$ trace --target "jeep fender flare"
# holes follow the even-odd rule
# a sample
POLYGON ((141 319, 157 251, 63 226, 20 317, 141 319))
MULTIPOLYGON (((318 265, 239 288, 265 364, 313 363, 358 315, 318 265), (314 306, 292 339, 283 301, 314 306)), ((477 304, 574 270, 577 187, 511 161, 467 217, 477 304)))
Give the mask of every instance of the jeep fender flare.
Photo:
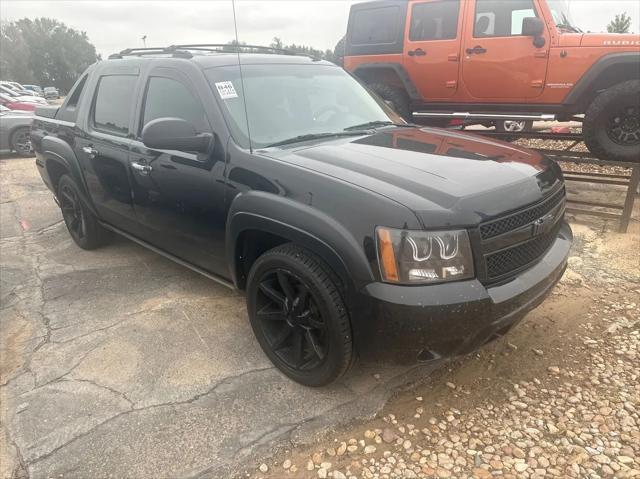
MULTIPOLYGON (((81 170, 80 164, 75 153, 69 144, 59 138, 49 135, 45 135, 41 141, 41 145, 42 155, 44 159, 44 165, 48 176, 49 172, 50 162, 56 163, 67 170, 72 178, 76 183, 79 189, 82 200, 89 209, 98 216, 89 194, 81 170)), ((50 186, 55 189, 55 184, 50 186)), ((53 191, 54 195, 58 192, 53 191)))
POLYGON ((584 110, 590 102, 603 88, 607 88, 621 82, 636 78, 616 78, 617 69, 626 69, 640 71, 640 52, 621 52, 608 54, 604 56, 597 61, 585 72, 572 89, 563 102, 565 106, 572 110, 584 110))
POLYGON ((386 70, 387 71, 393 71, 398 78, 399 78, 411 100, 420 100, 421 96, 406 70, 401 64, 391 62, 385 63, 379 62, 381 63, 364 63, 360 64, 354 69, 353 74, 355 76, 366 83, 366 79, 372 74, 374 75, 379 72, 386 70))
POLYGON ((239 287, 238 269, 239 253, 237 249, 238 239, 243 232, 251 230, 261 231, 279 236, 306 248, 321 257, 339 277, 347 290, 359 289, 365 284, 375 281, 364 249, 347 229, 328 215, 308 205, 278 195, 257 191, 251 191, 236 196, 230 207, 226 229, 226 254, 233 282, 239 287))

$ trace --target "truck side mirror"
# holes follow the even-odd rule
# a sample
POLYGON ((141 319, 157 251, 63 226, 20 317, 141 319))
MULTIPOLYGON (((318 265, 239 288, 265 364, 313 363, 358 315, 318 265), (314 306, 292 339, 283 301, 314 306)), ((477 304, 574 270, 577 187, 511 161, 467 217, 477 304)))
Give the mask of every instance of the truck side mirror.
POLYGON ((194 125, 187 121, 179 118, 168 117, 164 117, 153 120, 146 124, 142 131, 142 141, 147 148, 184 151, 205 152, 208 150, 212 137, 210 134, 198 134, 194 125))
POLYGON ((522 28, 522 36, 533 36, 534 38, 533 44, 538 48, 542 48, 545 44, 545 40, 543 36, 544 30, 544 22, 540 19, 536 17, 527 17, 523 19, 522 28))

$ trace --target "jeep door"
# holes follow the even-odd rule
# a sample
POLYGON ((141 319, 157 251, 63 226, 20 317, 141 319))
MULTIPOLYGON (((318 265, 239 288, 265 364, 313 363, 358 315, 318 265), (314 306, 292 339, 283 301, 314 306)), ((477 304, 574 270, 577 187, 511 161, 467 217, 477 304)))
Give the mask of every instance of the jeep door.
MULTIPOLYGON (((225 277, 229 276, 224 255, 224 234, 226 217, 225 200, 225 158, 223 145, 215 133, 209 151, 205 153, 169 150, 159 150, 148 148, 143 144, 141 136, 144 126, 152 120, 165 117, 181 118, 193 124, 199 133, 213 133, 212 122, 205 111, 205 103, 213 104, 214 99, 202 97, 191 80, 195 75, 187 75, 177 69, 166 67, 154 67, 144 79, 144 91, 137 117, 136 138, 132 141, 130 159, 136 215, 143 229, 143 239, 165 251, 205 270, 225 277)), ((205 88, 212 94, 207 83, 202 79, 205 88)))
POLYGON ((407 13, 407 20, 405 30, 404 67, 424 100, 446 99, 455 95, 458 85, 460 58, 461 34, 463 20, 461 9, 465 4, 460 0, 428 0, 411 3, 407 13))
POLYGON ((75 137, 74 150, 81 165, 91 200, 102 220, 134 235, 139 234, 138 225, 133 204, 128 164, 130 140, 129 135, 139 78, 138 67, 107 66, 99 70, 86 91, 94 93, 89 106, 83 109, 86 113, 78 116, 78 133, 75 137))
POLYGON ((523 19, 529 17, 544 18, 534 0, 468 0, 462 66, 464 87, 472 97, 485 100, 521 102, 540 96, 544 89, 550 41, 550 35, 546 26, 543 33, 544 47, 535 47, 533 37, 522 35, 523 19))

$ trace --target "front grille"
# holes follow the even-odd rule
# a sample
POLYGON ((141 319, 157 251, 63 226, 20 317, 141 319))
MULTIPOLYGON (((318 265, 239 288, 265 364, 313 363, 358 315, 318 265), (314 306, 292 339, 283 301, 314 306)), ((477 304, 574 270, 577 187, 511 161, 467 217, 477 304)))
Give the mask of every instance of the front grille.
POLYGON ((495 237, 518 228, 526 225, 540 218, 550 211, 561 201, 565 194, 564 187, 547 199, 540 203, 523 211, 516 212, 506 217, 495 220, 484 224, 480 226, 480 233, 483 240, 495 237))
POLYGON ((491 279, 497 278, 518 270, 528 265, 536 260, 546 252, 551 247, 557 236, 563 221, 557 221, 552 230, 547 233, 534 238, 524 243, 490 254, 485 257, 487 272, 487 276, 491 279))

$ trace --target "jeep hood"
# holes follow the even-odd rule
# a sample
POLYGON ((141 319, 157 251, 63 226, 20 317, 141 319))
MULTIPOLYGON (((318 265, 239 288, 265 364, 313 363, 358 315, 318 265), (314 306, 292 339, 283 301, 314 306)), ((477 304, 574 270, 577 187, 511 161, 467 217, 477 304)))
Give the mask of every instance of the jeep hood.
POLYGON ((582 35, 580 46, 587 47, 616 47, 620 48, 622 47, 631 48, 635 47, 637 51, 640 47, 640 35, 634 34, 592 34, 588 33, 582 35))
POLYGON ((269 151, 269 155, 362 187, 401 203, 423 217, 425 224, 434 220, 440 225, 453 217, 468 224, 474 224, 482 220, 539 200, 562 179, 558 166, 537 152, 482 137, 449 130, 425 128, 397 128, 383 130, 371 135, 354 138, 345 138, 298 148, 269 151))

